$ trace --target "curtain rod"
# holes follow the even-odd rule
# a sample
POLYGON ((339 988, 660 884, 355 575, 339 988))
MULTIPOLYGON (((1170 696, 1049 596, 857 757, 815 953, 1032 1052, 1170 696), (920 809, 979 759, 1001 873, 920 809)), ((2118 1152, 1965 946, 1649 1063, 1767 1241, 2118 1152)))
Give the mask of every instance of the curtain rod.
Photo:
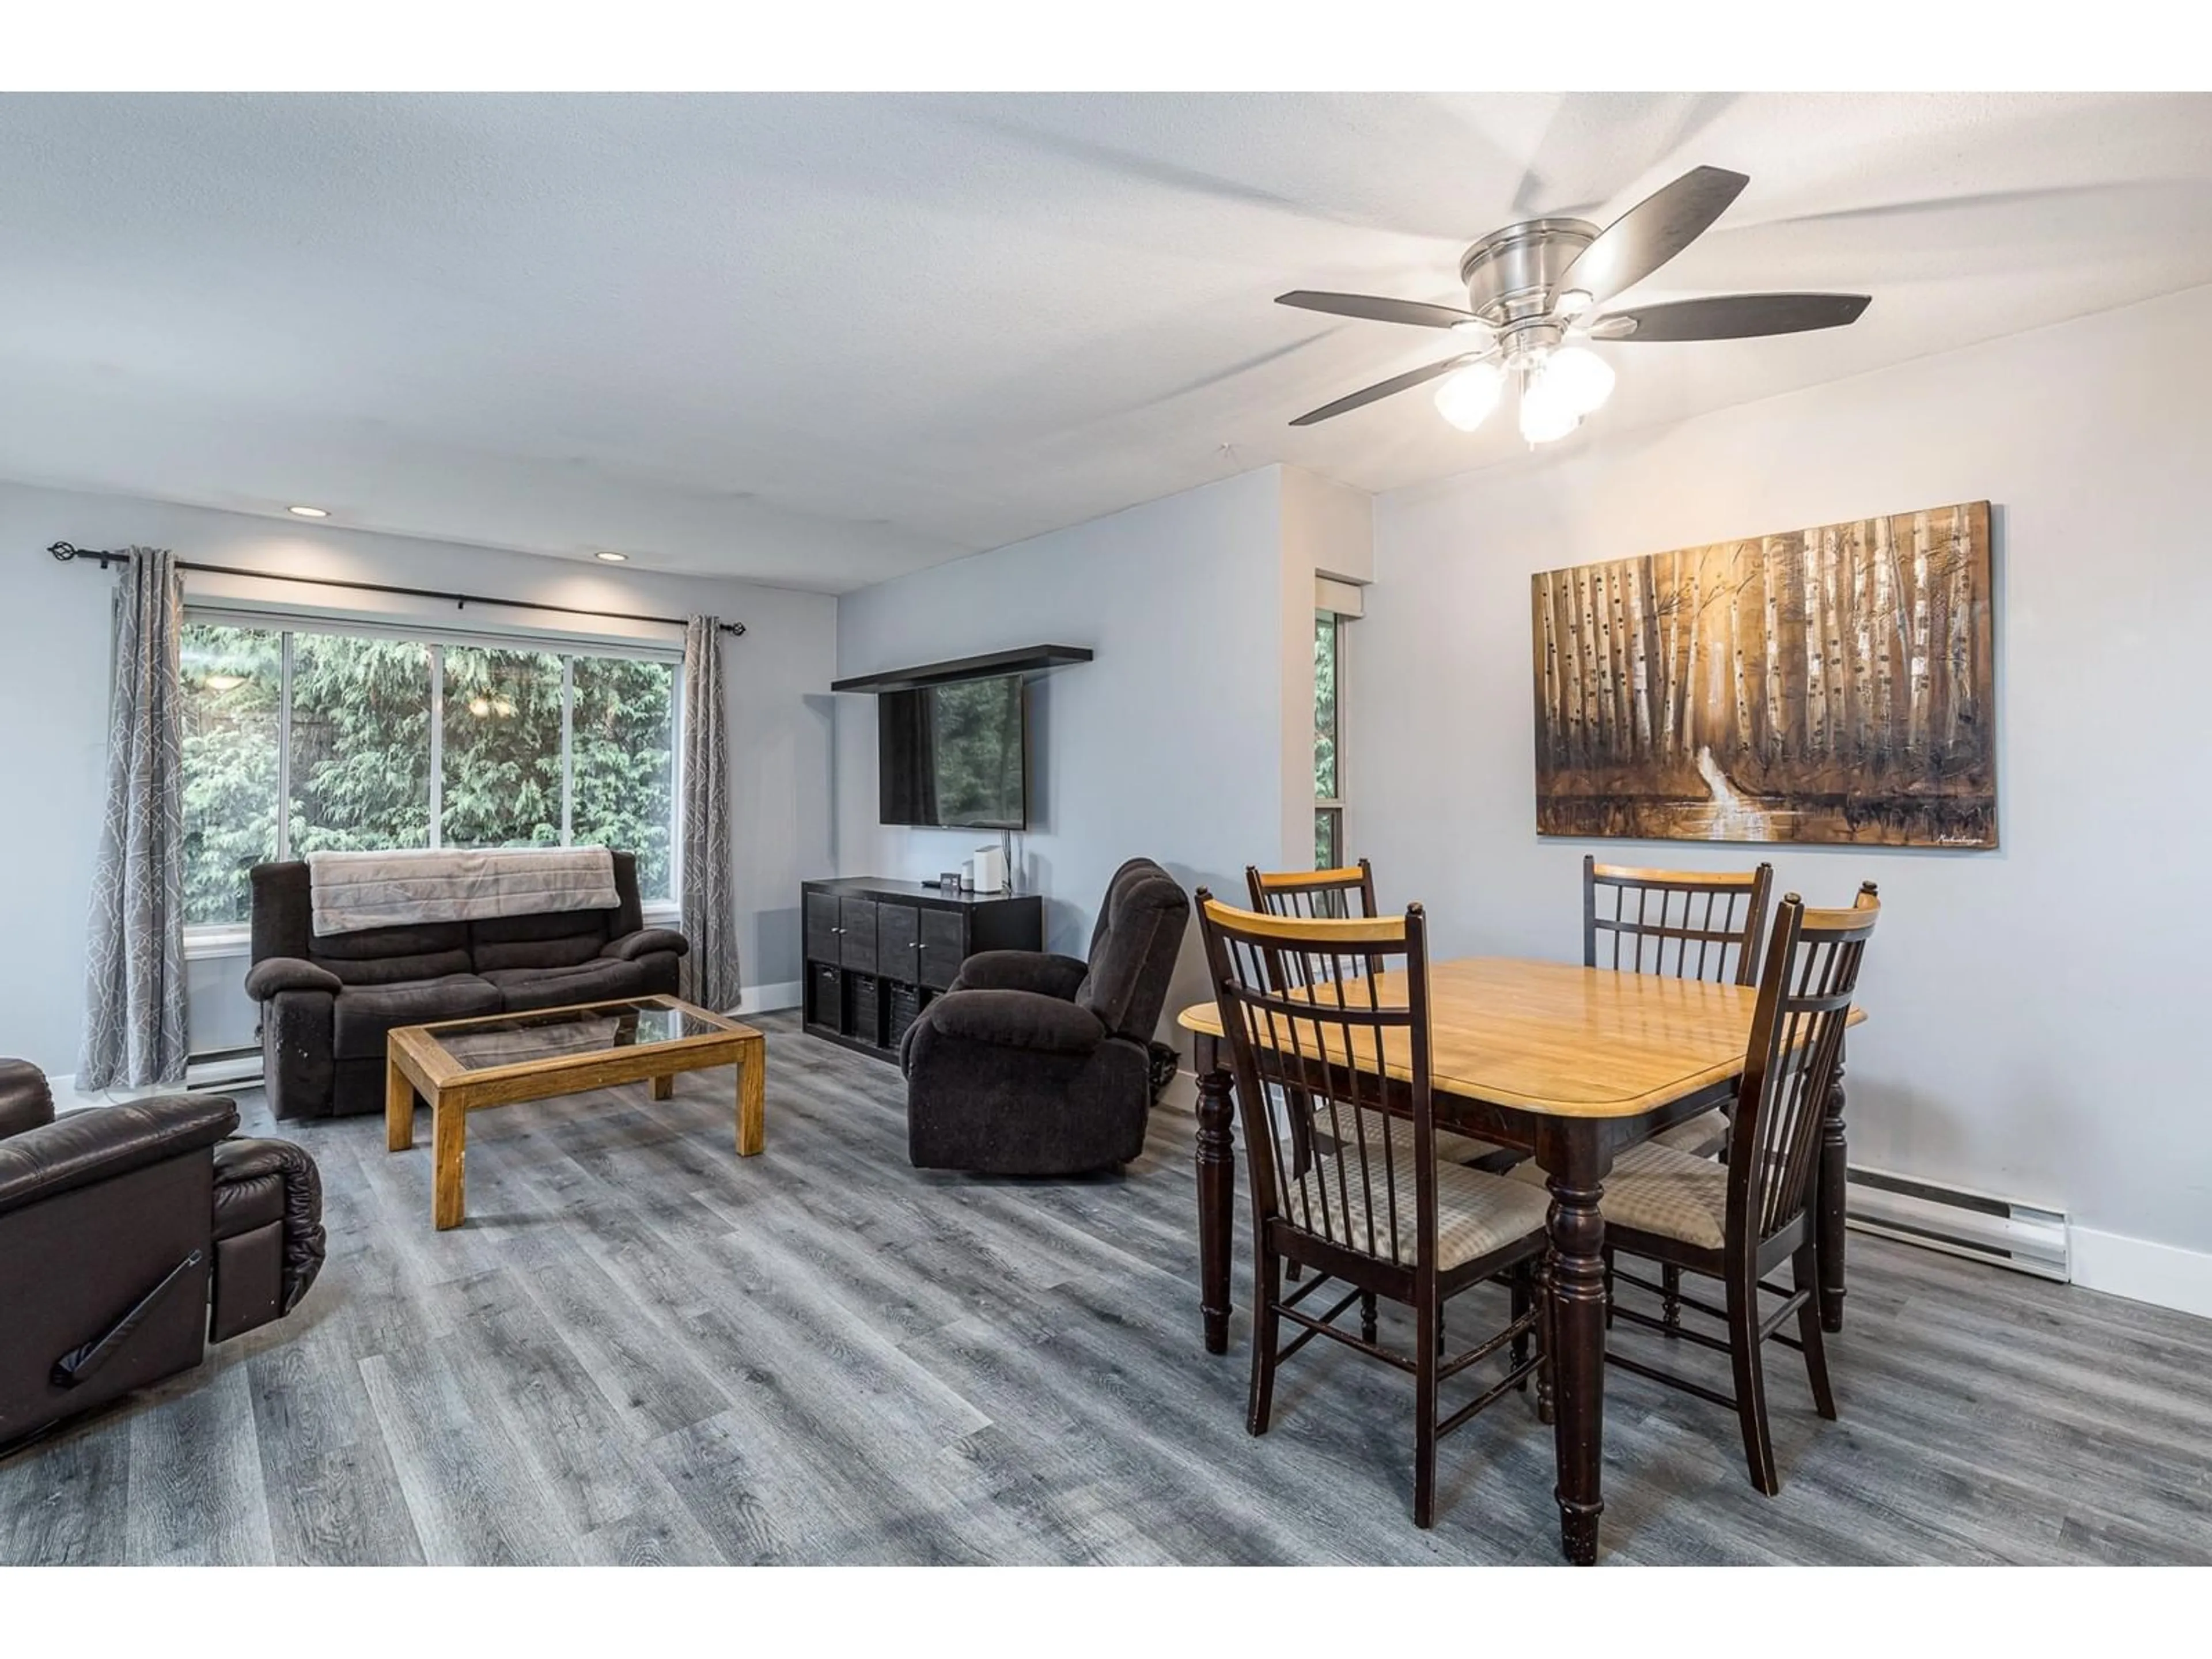
MULTIPOLYGON (((296 576, 240 568, 179 560, 179 569, 263 580, 289 582, 450 601, 461 609, 471 604, 678 627, 688 627, 687 619, 641 614, 606 611, 566 605, 336 578, 296 576)), ((46 550, 58 561, 96 560, 104 573, 112 563, 125 562, 131 556, 121 550, 81 549, 65 541, 57 541, 46 550)), ((744 623, 720 623, 720 630, 734 637, 746 634, 744 623)))

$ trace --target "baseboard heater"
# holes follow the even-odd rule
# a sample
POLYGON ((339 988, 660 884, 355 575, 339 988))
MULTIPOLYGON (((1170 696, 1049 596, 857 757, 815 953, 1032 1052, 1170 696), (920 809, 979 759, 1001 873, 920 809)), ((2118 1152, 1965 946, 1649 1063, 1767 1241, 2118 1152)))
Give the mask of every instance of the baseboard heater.
POLYGON ((225 1088, 262 1082, 263 1056, 258 1047, 198 1052, 188 1056, 185 1085, 187 1092, 219 1091, 225 1088))
POLYGON ((2066 1213, 2006 1198, 1934 1183, 1888 1172, 1853 1166, 1848 1170, 1846 1219, 1853 1229, 2051 1279, 2071 1282, 2069 1229, 2066 1213))

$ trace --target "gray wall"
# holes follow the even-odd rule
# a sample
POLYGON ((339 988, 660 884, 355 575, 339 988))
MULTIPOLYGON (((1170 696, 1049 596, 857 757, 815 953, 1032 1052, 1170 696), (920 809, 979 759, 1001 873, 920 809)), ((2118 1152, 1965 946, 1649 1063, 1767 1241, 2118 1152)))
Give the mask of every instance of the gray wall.
MULTIPOLYGON (((1386 903, 1426 902, 1440 952, 1579 957, 1579 862, 1585 853, 1692 867, 1741 866, 1771 852, 1780 890, 1843 903, 1863 878, 1880 881, 1886 910, 1862 985, 1871 1022, 1853 1036, 1849 1067, 1853 1161, 2068 1206, 2083 1228, 2200 1251, 2212 1249, 2212 1105, 2197 1054, 2208 976, 2200 936, 2212 905, 2204 635, 2212 595, 2205 532, 2206 456, 2212 452, 2212 289, 2204 289, 1648 432, 1591 430, 1528 460, 1377 498, 1376 584, 1352 638, 1349 701, 1352 847, 1374 858, 1386 903), (1984 497, 1995 505, 2001 848, 1988 854, 1549 842, 1534 835, 1528 574, 1545 568, 1984 497)), ((1688 356, 1620 350, 1621 374, 1692 372, 1688 356)))
MULTIPOLYGON (((665 615, 707 611, 748 623, 749 634, 727 646, 735 873, 748 1006, 771 986, 779 1001, 794 998, 799 971, 797 883, 831 871, 830 681, 835 653, 836 600, 825 596, 732 582, 715 582, 138 501, 0 484, 0 868, 9 872, 0 898, 0 1054, 24 1055, 57 1074, 74 1072, 82 1013, 83 937, 102 797, 112 577, 52 562, 41 550, 58 538, 100 548, 137 543, 169 547, 188 560, 491 593, 665 615)), ((187 597, 451 623, 452 606, 276 584, 191 576, 187 597)), ((243 961, 216 958, 193 963, 195 1048, 250 1042, 252 1011, 237 990, 243 961)), ((550 637, 672 637, 670 631, 515 612, 466 614, 468 623, 524 623, 550 637)))
MULTIPOLYGON (((1282 837, 1279 585, 1282 562, 1280 470, 1268 467, 1089 523, 843 596, 838 610, 838 672, 842 677, 1042 641, 1091 647, 1097 659, 1040 678, 1031 690, 1032 830, 1017 838, 1018 886, 1046 895, 1049 948, 1082 955, 1107 878, 1123 860, 1139 854, 1158 859, 1186 885, 1240 894, 1245 863, 1270 857, 1282 837)), ((989 834, 884 828, 878 823, 876 708, 872 696, 837 698, 837 855, 841 873, 919 878, 959 865, 989 834)), ((1193 933, 1170 1008, 1204 994, 1193 933)))

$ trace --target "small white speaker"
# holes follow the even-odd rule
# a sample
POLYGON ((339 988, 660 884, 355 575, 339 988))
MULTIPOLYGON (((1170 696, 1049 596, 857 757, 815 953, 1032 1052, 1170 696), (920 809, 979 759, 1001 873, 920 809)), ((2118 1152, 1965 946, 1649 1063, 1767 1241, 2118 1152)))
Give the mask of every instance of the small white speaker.
POLYGON ((970 861, 969 870, 970 885, 977 892, 995 893, 1005 889, 1006 879, 1006 866, 1004 852, 999 846, 978 848, 970 861))

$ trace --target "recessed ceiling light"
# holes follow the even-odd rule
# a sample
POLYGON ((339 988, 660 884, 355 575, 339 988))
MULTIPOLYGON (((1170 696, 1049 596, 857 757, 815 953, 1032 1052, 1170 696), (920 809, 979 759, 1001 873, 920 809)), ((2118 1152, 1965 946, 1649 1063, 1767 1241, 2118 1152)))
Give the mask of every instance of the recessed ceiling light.
POLYGON ((317 507, 300 505, 288 507, 288 512, 295 515, 310 519, 325 519, 330 515, 327 510, 317 507))
POLYGON ((594 557, 602 562, 615 563, 626 562, 629 556, 622 552, 611 550, 601 550, 595 553, 594 557))

